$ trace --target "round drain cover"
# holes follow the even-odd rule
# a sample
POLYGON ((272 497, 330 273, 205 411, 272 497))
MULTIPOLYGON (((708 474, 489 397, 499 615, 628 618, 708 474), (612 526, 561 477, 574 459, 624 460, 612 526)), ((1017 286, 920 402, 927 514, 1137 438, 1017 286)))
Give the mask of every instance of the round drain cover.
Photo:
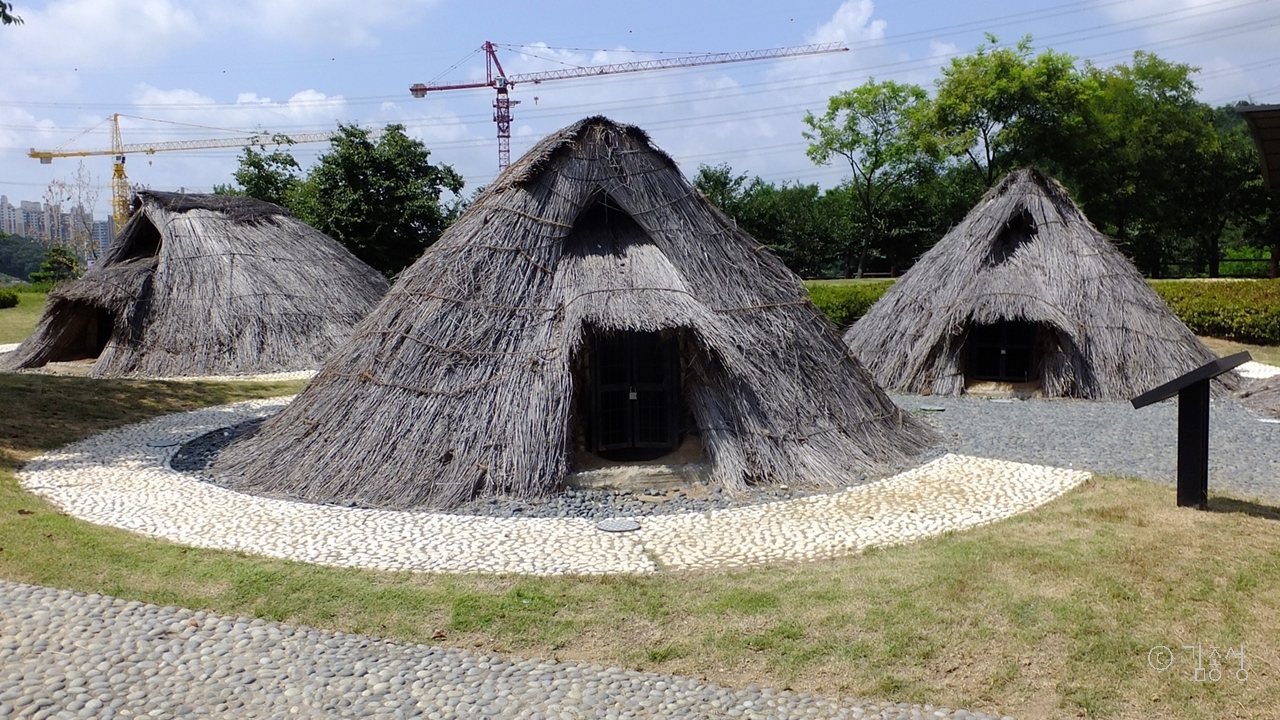
POLYGON ((176 446, 180 444, 180 441, 169 439, 162 439, 158 440, 154 440, 147 442, 147 447, 159 448, 163 448, 176 446))
POLYGON ((631 519, 621 518, 610 518, 597 523, 597 529, 608 532, 626 532, 638 530, 642 526, 636 521, 631 519))

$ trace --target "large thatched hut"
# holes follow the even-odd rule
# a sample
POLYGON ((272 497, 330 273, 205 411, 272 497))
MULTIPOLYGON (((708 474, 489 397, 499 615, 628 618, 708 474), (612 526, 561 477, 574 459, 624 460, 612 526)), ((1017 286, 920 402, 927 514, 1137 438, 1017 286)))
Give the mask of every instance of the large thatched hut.
MULTIPOLYGON (((1137 395, 1216 358, 1164 304, 1133 265, 1087 219, 1058 182, 1031 168, 1012 172, 986 194, 971 212, 930 250, 844 335, 849 347, 882 385, 892 390, 924 394, 956 395, 975 383, 995 382, 1050 396, 1120 401, 1137 395)), ((1238 380, 1233 374, 1221 380, 1230 387, 1238 380)))
POLYGON ((376 507, 449 507, 479 496, 536 497, 554 492, 582 452, 623 461, 651 459, 672 451, 687 435, 699 434, 713 482, 732 490, 763 483, 845 483, 853 473, 918 452, 932 440, 932 431, 894 405, 842 345, 836 330, 809 301, 800 279, 695 192, 669 157, 651 145, 643 130, 598 117, 581 121, 546 138, 496 180, 398 282, 298 398, 257 433, 230 445, 213 466, 241 490, 376 507))
POLYGON ((5 369, 37 368, 51 362, 95 359, 90 375, 106 377, 172 377, 263 373, 314 369, 351 332, 352 326, 376 304, 388 287, 386 280, 335 241, 301 222, 278 206, 249 198, 145 191, 137 194, 131 217, 97 264, 79 280, 54 288, 34 333, 4 360, 5 369))

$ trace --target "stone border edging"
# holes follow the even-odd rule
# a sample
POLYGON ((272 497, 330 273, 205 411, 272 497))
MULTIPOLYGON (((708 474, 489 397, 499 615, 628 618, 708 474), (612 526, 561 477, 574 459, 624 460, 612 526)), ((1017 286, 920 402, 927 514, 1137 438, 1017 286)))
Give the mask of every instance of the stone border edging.
POLYGON ((1090 477, 1090 473, 951 454, 890 478, 840 492, 781 502, 706 512, 640 518, 640 531, 607 534, 585 519, 496 518, 327 506, 247 495, 220 488, 167 467, 181 444, 213 430, 279 411, 292 397, 250 401, 167 416, 113 430, 37 457, 18 472, 20 484, 77 518, 187 545, 238 551, 316 564, 398 571, 509 573, 536 575, 646 574, 665 569, 740 567, 836 557, 990 523, 1031 509, 1057 497, 1090 477))

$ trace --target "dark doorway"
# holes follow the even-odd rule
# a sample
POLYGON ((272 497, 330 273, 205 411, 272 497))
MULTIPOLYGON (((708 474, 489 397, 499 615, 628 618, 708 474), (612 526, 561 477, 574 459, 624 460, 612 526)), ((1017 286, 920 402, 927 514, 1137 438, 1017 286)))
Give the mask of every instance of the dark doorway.
POLYGON ((110 311, 104 308, 80 302, 74 302, 64 309, 60 307, 57 311, 65 320, 62 329, 58 332, 55 344, 41 364, 48 362, 65 362, 98 358, 111 340, 115 327, 115 317, 110 311))
POLYGON ((646 332, 597 333, 593 341, 592 364, 592 420, 591 425, 592 451, 608 460, 639 461, 657 458, 674 450, 679 445, 679 355, 677 338, 646 332))
POLYGON ((967 376, 973 379, 1002 382, 1027 382, 1038 378, 1038 361, 1036 346, 1038 326, 1033 323, 1021 321, 1001 321, 991 325, 971 325, 965 347, 967 358, 967 376))

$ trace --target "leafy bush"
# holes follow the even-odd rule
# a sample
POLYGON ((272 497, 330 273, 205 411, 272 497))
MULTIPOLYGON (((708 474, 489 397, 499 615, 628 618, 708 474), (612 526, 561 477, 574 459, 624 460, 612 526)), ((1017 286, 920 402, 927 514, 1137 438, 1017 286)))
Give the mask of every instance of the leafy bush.
POLYGON ((51 248, 46 252, 45 259, 38 271, 30 274, 29 279, 32 284, 56 284, 79 278, 84 272, 84 268, 79 259, 68 247, 56 246, 51 248))
POLYGON ((838 326, 843 328, 850 325, 865 314, 870 308, 893 284, 892 280, 850 283, 812 282, 806 283, 811 301, 838 326))
POLYGON ((16 307, 20 301, 18 294, 12 290, 4 289, 0 289, 0 309, 16 307))
POLYGON ((1181 320, 1196 334, 1262 345, 1280 345, 1280 280, 1162 280, 1149 283, 1181 320))

